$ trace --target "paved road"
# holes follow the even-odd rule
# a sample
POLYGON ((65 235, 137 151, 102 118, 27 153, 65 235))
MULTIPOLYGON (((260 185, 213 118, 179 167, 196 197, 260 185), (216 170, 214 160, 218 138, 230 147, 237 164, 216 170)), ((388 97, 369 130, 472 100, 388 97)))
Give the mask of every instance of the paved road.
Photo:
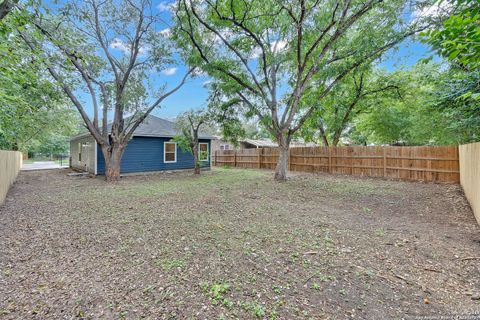
POLYGON ((53 169, 68 168, 68 161, 65 161, 64 165, 60 166, 57 162, 51 161, 37 161, 39 162, 35 162, 32 164, 23 164, 21 171, 22 170, 26 170, 24 171, 33 170, 44 170, 53 169))

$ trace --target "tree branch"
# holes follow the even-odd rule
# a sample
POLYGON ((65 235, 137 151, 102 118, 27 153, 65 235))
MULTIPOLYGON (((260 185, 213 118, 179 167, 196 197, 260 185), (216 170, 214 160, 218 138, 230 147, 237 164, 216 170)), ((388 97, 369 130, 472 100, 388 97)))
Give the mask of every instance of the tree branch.
MULTIPOLYGON (((98 131, 99 130, 95 127, 85 111, 82 105, 73 92, 73 90, 63 81, 61 77, 52 66, 47 64, 47 69, 52 77, 59 83, 62 89, 76 107, 85 123, 88 129, 94 137, 98 142, 103 142, 103 138, 98 131)), ((22 39, 23 39, 29 48, 34 52, 37 50, 33 42, 26 34, 19 30, 17 30, 22 39)))
POLYGON ((184 76, 178 85, 169 91, 159 97, 141 116, 136 120, 132 126, 127 132, 125 136, 128 139, 130 139, 136 129, 145 119, 162 101, 177 91, 184 85, 187 79, 190 75, 195 69, 196 68, 191 68, 184 76))

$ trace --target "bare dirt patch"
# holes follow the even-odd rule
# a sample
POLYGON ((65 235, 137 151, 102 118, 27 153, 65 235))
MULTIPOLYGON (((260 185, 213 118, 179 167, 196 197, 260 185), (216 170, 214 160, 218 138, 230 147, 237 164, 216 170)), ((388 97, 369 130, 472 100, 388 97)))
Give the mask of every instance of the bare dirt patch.
POLYGON ((64 171, 22 172, 0 213, 0 317, 7 319, 121 318, 134 319, 263 319, 391 319, 454 314, 472 314, 480 311, 480 230, 458 186, 390 181, 327 175, 295 175, 286 183, 274 183, 268 171, 217 169, 195 177, 188 173, 127 177, 114 187, 99 178, 67 177, 64 171))

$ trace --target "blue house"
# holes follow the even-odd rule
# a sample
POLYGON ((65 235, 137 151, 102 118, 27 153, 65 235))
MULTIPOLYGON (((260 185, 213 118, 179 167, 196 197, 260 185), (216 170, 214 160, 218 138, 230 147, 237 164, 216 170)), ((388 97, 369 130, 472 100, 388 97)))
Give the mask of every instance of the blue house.
MULTIPOLYGON (((121 174, 129 173, 187 169, 194 168, 194 159, 192 154, 181 149, 172 139, 178 132, 175 127, 175 123, 155 116, 149 115, 145 120, 135 131, 124 152, 121 162, 121 174)), ((92 135, 88 132, 71 138, 70 143, 71 168, 88 172, 97 175, 103 175, 105 172, 105 164, 102 152, 92 135)), ((210 168, 211 164, 211 157, 210 153, 212 136, 201 133, 199 133, 199 145, 201 160, 200 158, 201 166, 210 168)), ((110 124, 108 129, 110 132, 110 124)))

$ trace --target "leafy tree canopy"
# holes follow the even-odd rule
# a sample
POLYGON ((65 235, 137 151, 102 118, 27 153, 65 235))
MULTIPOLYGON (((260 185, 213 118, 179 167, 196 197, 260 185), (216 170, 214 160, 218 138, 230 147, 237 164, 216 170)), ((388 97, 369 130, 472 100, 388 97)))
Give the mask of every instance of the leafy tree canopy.
MULTIPOLYGON (((457 13, 452 15, 447 19, 437 28, 430 29, 422 33, 422 39, 431 46, 440 55, 446 58, 453 63, 458 65, 470 71, 477 70, 480 68, 480 8, 478 0, 453 0, 452 5, 458 6, 457 13)), ((444 0, 438 2, 441 4, 449 3, 444 0)))
POLYGON ((49 139, 50 135, 68 135, 75 131, 77 119, 73 110, 67 103, 58 86, 52 82, 41 65, 41 57, 32 53, 23 41, 17 37, 13 36, 15 29, 25 27, 27 14, 24 10, 17 9, 0 22, 0 148, 26 151, 35 144, 41 143, 49 139))
POLYGON ((478 104, 471 100, 458 97, 472 85, 478 85, 478 75, 467 74, 454 68, 444 69, 438 64, 432 63, 426 64, 420 63, 410 70, 401 70, 393 73, 389 76, 400 85, 402 94, 401 98, 385 96, 356 117, 350 129, 348 137, 353 143, 394 144, 420 145, 429 144, 433 145, 466 143, 476 141, 480 136, 480 119, 478 111, 478 104))
POLYGON ((334 89, 319 103, 319 107, 305 123, 298 133, 305 141, 313 141, 327 146, 331 145, 335 146, 339 144, 341 139, 348 133, 352 121, 360 114, 368 110, 381 101, 388 99, 394 100, 400 98, 402 94, 401 82, 405 80, 397 77, 391 77, 390 73, 383 70, 375 69, 371 70, 371 67, 367 66, 366 67, 356 70, 334 89))

